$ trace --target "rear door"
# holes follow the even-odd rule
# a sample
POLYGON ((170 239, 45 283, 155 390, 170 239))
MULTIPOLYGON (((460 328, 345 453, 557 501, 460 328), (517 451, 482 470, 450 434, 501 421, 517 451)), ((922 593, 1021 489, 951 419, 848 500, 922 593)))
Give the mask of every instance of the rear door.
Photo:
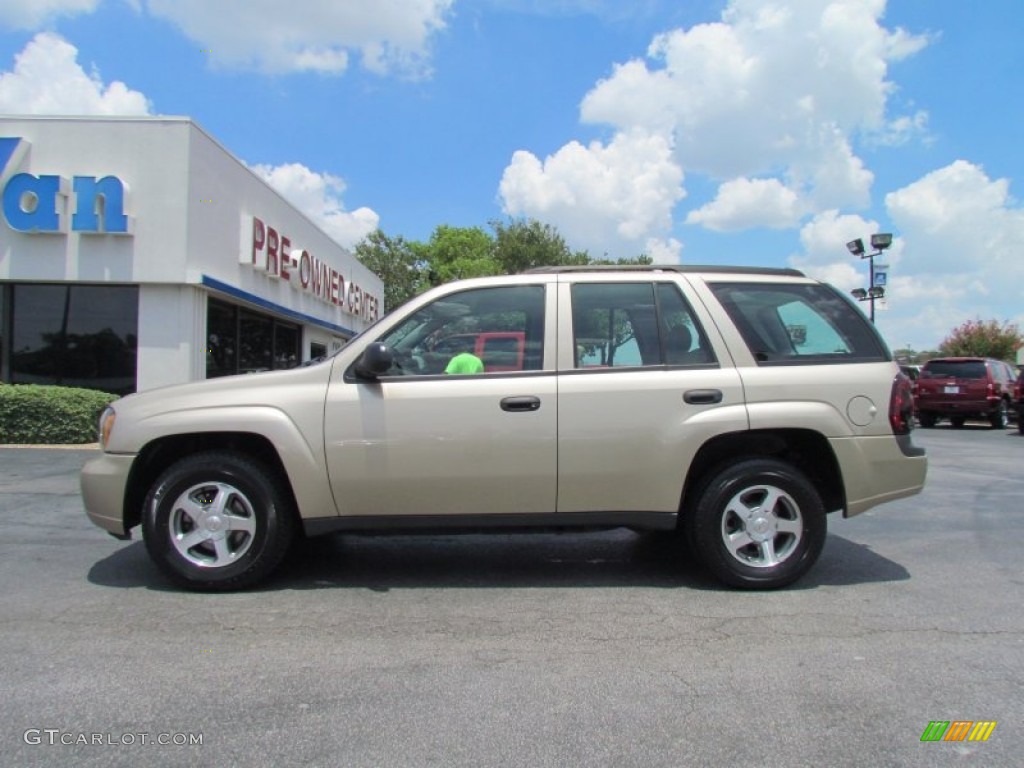
POLYGON ((719 334, 688 296, 688 286, 680 280, 651 281, 650 276, 588 275, 585 281, 570 273, 561 276, 559 288, 559 383, 558 512, 598 511, 677 512, 682 488, 692 456, 707 439, 733 429, 747 429, 741 381, 729 359, 719 334))

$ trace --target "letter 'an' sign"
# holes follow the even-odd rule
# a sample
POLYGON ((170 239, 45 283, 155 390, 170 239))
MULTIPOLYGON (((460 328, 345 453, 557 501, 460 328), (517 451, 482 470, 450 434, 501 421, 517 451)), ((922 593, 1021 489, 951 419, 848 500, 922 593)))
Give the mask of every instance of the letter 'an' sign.
POLYGON ((133 218, 125 214, 127 187, 117 176, 75 176, 70 179, 57 175, 36 175, 24 172, 8 175, 8 171, 19 166, 30 144, 26 140, 14 137, 0 137, 0 168, 2 172, 3 189, 0 198, 4 218, 12 229, 19 232, 64 234, 70 231, 87 234, 131 235, 133 230, 133 218))

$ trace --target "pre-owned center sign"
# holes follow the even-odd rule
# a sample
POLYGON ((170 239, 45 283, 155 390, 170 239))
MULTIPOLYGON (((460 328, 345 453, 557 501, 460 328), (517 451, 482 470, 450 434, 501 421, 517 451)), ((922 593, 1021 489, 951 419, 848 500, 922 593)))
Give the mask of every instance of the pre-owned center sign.
POLYGON ((343 312, 371 323, 379 318, 381 304, 380 297, 370 293, 352 280, 348 280, 332 266, 309 253, 306 249, 294 248, 290 238, 275 227, 269 226, 256 216, 244 216, 243 221, 243 242, 248 241, 241 255, 241 262, 265 273, 268 277, 287 281, 294 289, 306 292, 326 303, 337 306, 343 312), (245 233, 251 233, 246 239, 245 233))

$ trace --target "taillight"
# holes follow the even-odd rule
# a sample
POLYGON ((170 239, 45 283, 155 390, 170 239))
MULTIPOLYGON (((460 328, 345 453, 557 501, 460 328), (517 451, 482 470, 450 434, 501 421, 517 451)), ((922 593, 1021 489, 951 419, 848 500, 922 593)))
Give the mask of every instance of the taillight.
POLYGON ((910 378, 901 372, 896 375, 892 386, 889 411, 889 418, 894 434, 899 435, 910 433, 913 423, 913 409, 914 405, 913 390, 910 378))

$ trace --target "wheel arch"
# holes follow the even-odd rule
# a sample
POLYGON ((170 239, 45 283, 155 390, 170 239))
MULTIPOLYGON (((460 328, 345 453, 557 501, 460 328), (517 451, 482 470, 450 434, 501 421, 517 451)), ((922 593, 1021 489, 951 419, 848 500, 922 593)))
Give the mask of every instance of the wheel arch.
POLYGON ((145 500, 149 489, 166 468, 182 458, 199 453, 214 451, 228 451, 259 461, 277 474, 289 498, 291 511, 298 523, 298 503, 291 479, 277 450, 268 438, 258 433, 242 432, 208 432, 171 435, 155 439, 143 447, 133 463, 126 486, 124 505, 125 531, 140 524, 145 500))
POLYGON ((846 509, 846 498, 841 471, 832 447, 823 435, 812 430, 792 429, 773 429, 731 433, 714 437, 702 446, 691 463, 683 488, 680 507, 681 519, 690 510, 705 480, 715 474, 717 467, 743 459, 767 457, 786 461, 801 471, 816 488, 827 512, 846 509))

